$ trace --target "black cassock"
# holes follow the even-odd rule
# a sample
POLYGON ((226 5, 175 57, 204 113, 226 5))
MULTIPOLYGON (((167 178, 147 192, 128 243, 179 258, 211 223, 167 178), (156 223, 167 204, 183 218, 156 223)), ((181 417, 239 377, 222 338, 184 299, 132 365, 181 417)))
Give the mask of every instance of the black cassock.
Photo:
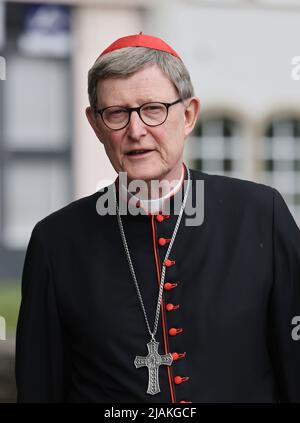
MULTIPOLYGON (((115 215, 100 216, 96 210, 97 201, 105 190, 74 202, 40 221, 34 228, 28 248, 23 271, 22 300, 17 330, 16 369, 18 401, 23 402, 269 402, 300 402, 300 232, 280 194, 270 187, 236 179, 211 175, 191 170, 193 196, 197 180, 204 180, 204 222, 197 226, 185 226, 183 218, 169 258, 176 262, 166 270, 165 288, 157 335, 160 355, 169 352, 178 354, 171 367, 161 366, 159 371, 161 392, 153 396, 147 394, 148 372, 146 367, 135 369, 134 362, 136 355, 145 356, 150 338, 128 265, 115 215), (168 312, 167 304, 179 305, 168 312)), ((171 238, 177 217, 172 213, 162 220, 153 215, 122 216, 125 233, 152 330, 154 319, 161 265, 169 244, 160 245, 159 238, 171 238)), ((182 194, 182 189, 173 199, 182 194)))

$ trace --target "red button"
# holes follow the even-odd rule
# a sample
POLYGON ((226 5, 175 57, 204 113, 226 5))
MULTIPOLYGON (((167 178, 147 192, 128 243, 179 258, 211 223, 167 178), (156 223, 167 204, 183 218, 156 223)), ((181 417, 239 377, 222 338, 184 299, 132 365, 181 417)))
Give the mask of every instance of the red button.
POLYGON ((183 330, 182 328, 170 328, 169 331, 169 335, 174 336, 175 336, 180 333, 184 331, 183 330))
POLYGON ((179 284, 175 283, 166 282, 164 285, 164 289, 168 291, 178 286, 178 285, 179 284))
POLYGON ((187 377, 175 376, 174 379, 174 383, 178 385, 179 384, 180 384, 189 380, 189 377, 187 377))
POLYGON ((163 246, 170 242, 171 239, 161 238, 163 237, 159 238, 158 242, 160 246, 163 246))
POLYGON ((172 355, 174 361, 176 361, 181 358, 184 358, 186 356, 186 352, 182 353, 173 352, 172 355))
POLYGON ((177 261, 168 259, 164 261, 164 265, 167 267, 170 267, 176 263, 176 262, 177 261))
POLYGON ((156 219, 158 222, 162 222, 164 220, 169 218, 171 216, 167 215, 158 214, 156 215, 156 219))
POLYGON ((160 214, 158 214, 157 216, 156 214, 156 219, 158 222, 162 222, 164 220, 164 216, 160 214))
POLYGON ((172 303, 168 303, 166 306, 167 311, 172 311, 179 308, 181 306, 179 305, 173 305, 172 303))

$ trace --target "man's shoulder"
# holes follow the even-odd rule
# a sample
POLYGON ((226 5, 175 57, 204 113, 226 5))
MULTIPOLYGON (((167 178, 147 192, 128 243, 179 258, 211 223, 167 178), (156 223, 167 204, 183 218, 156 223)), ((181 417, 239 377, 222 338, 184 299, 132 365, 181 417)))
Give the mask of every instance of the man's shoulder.
POLYGON ((209 210, 216 210, 224 216, 232 217, 233 216, 244 218, 245 215, 252 215, 253 219, 266 219, 271 221, 273 217, 274 207, 274 201, 277 191, 273 188, 264 184, 247 180, 226 176, 208 174, 200 171, 192 171, 194 180, 204 180, 204 186, 205 202, 209 210))
POLYGON ((208 194, 217 195, 223 197, 224 195, 228 196, 232 199, 236 198, 238 200, 245 200, 245 198, 252 199, 273 199, 274 189, 271 187, 262 183, 241 179, 234 177, 212 174, 207 174, 207 173, 192 169, 192 174, 195 180, 203 180, 206 186, 206 190, 208 194))
POLYGON ((97 213, 96 206, 97 201, 102 192, 98 191, 90 195, 83 197, 73 201, 65 206, 53 212, 42 219, 38 223, 39 227, 47 229, 58 229, 62 228, 71 227, 75 225, 84 225, 84 222, 88 222, 92 219, 96 217, 97 213))

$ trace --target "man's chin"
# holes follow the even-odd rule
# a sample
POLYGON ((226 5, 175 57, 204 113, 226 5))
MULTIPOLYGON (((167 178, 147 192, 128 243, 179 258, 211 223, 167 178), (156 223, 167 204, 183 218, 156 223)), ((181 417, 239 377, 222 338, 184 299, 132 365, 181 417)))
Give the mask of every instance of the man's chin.
POLYGON ((126 172, 128 180, 137 180, 150 181, 155 179, 159 180, 161 175, 163 173, 163 169, 160 169, 160 167, 156 161, 151 160, 151 162, 148 160, 140 160, 140 163, 123 163, 125 164, 123 172, 126 172))
POLYGON ((129 172, 127 173, 127 177, 129 181, 137 180, 141 180, 146 182, 154 180, 159 180, 159 174, 153 171, 154 172, 146 172, 140 171, 142 172, 129 172))
POLYGON ((154 166, 153 167, 153 168, 129 169, 125 170, 126 173, 127 171, 127 176, 128 180, 132 181, 133 180, 142 180, 146 182, 148 181, 155 180, 159 180, 161 175, 161 174, 157 168, 156 170, 154 166))

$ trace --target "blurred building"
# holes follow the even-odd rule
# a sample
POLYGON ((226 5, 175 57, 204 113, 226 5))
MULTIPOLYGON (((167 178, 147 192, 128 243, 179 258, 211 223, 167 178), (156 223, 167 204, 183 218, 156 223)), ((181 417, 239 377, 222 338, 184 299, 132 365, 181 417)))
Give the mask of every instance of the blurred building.
POLYGON ((116 177, 102 147, 95 137, 86 120, 84 110, 88 103, 87 90, 87 72, 100 52, 117 37, 140 32, 160 36, 172 45, 182 57, 191 73, 196 93, 202 101, 201 117, 193 136, 187 143, 185 162, 204 171, 247 179, 274 186, 283 194, 298 223, 300 223, 300 81, 292 80, 292 58, 300 55, 300 4, 298 0, 162 0, 149 2, 145 0, 70 0, 52 2, 0 1, 0 54, 5 60, 5 79, 0 80, 0 278, 19 278, 29 237, 34 224, 43 217, 73 200, 92 193, 116 177))

